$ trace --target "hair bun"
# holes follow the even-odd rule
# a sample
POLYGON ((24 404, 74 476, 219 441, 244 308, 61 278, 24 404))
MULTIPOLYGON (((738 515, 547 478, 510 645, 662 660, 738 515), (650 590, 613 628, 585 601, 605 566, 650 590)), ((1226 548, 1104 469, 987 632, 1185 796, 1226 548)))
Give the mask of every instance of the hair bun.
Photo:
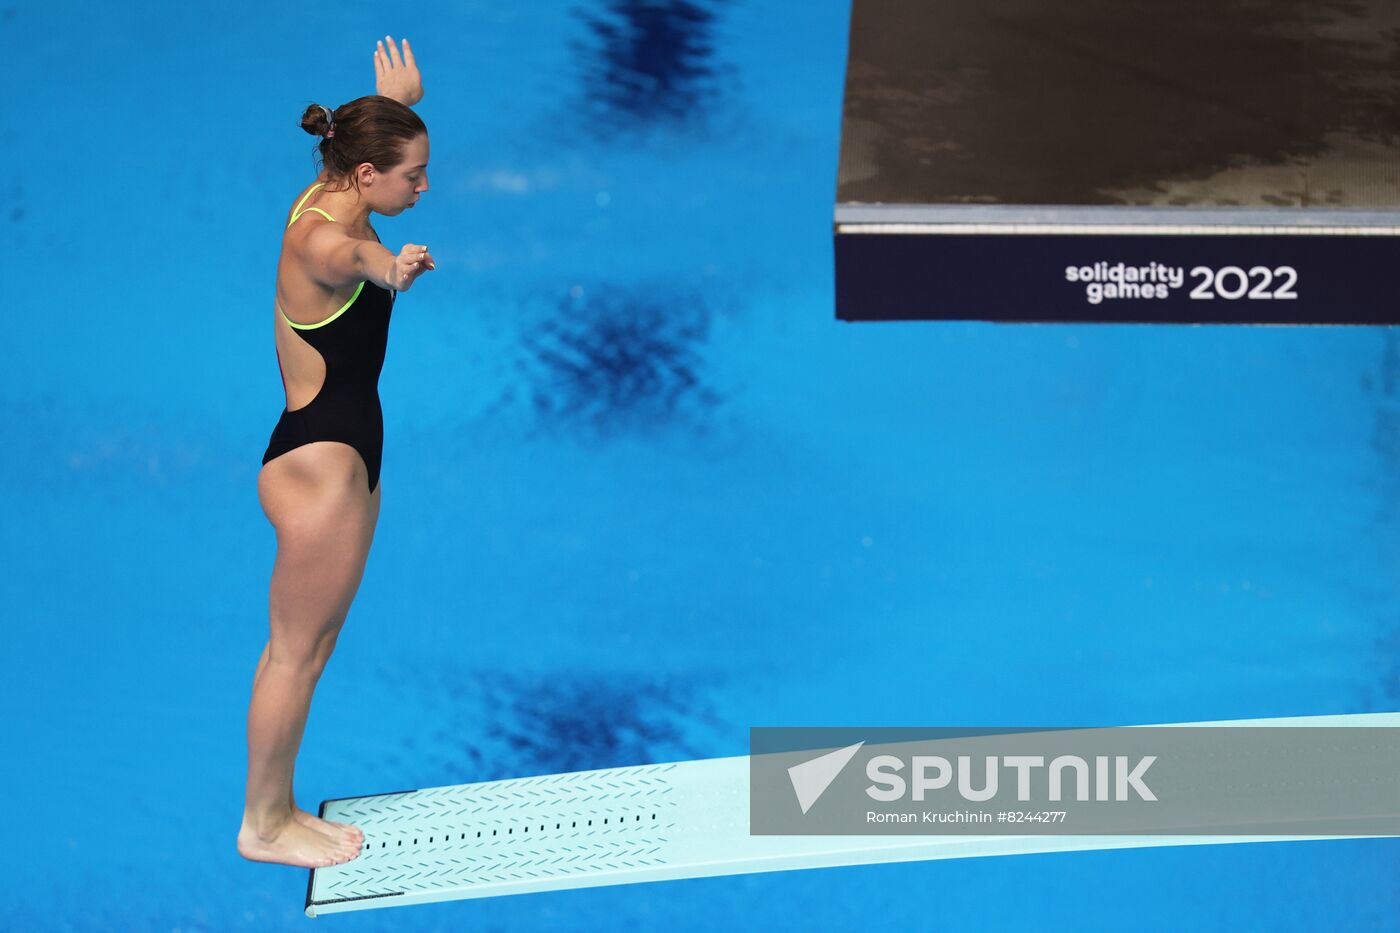
POLYGON ((328 137, 333 134, 334 118, 334 111, 322 105, 313 103, 307 106, 303 113, 301 124, 302 128, 308 133, 315 136, 328 137))

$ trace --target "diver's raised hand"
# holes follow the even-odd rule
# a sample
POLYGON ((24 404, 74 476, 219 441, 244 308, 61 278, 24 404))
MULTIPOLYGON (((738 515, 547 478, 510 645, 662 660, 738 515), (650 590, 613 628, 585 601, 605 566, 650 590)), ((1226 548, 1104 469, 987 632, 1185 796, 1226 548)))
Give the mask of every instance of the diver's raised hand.
POLYGON ((374 63, 376 75, 376 94, 396 100, 408 106, 413 106, 423 98, 423 92, 420 73, 407 38, 402 41, 402 55, 391 37, 385 36, 388 46, 386 51, 384 41, 377 41, 374 56, 374 63))

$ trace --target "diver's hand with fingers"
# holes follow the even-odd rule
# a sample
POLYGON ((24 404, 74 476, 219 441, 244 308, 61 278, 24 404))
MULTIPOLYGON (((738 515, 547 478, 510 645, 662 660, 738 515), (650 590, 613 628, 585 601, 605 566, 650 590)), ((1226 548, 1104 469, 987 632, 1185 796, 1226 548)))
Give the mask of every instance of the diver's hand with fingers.
POLYGON ((395 259, 391 275, 391 286, 397 291, 406 293, 419 275, 426 271, 435 270, 435 261, 425 245, 406 244, 395 259))
POLYGON ((402 55, 391 37, 385 35, 385 40, 377 42, 374 54, 374 63, 376 75, 376 94, 396 100, 408 106, 413 106, 423 98, 421 76, 408 40, 402 40, 402 55), (387 51, 384 47, 387 40, 387 51))

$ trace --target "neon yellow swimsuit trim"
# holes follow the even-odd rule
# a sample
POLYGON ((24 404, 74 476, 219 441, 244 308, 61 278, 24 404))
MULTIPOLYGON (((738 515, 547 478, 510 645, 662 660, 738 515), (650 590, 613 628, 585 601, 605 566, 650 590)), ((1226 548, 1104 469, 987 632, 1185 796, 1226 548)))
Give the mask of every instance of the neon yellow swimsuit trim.
MULTIPOLYGON (((316 189, 323 186, 325 183, 319 183, 311 187, 294 209, 294 214, 287 226, 289 227, 306 211, 301 211, 300 208, 316 189)), ((319 208, 309 208, 308 210, 320 212, 323 216, 334 221, 333 217, 323 210, 319 208)))
MULTIPOLYGON (((336 312, 324 320, 311 324, 303 324, 290 320, 278 305, 278 310, 285 322, 293 328, 301 330, 315 329, 326 325, 333 321, 345 312, 354 302, 358 297, 365 284, 362 280, 350 299, 336 312)), ((317 188, 322 187, 324 183, 320 183, 312 187, 294 208, 294 215, 288 224, 288 228, 305 212, 316 211, 332 221, 336 220, 331 215, 322 209, 313 207, 303 211, 299 209, 317 188)))

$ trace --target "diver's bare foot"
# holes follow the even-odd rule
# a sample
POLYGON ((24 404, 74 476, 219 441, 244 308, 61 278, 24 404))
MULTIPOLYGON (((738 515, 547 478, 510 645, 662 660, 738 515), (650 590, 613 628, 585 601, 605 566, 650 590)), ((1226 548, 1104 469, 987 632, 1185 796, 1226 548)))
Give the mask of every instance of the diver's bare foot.
POLYGON ((307 868, 325 867, 350 861, 360 855, 360 844, 342 841, 303 825, 290 817, 281 827, 268 833, 259 834, 255 827, 245 822, 238 835, 237 846, 240 855, 250 860, 283 864, 307 868))
POLYGON ((333 838, 357 845, 363 842, 364 836, 362 831, 358 827, 348 824, 325 820, 306 811, 293 804, 292 810, 293 818, 304 826, 315 830, 333 838))

